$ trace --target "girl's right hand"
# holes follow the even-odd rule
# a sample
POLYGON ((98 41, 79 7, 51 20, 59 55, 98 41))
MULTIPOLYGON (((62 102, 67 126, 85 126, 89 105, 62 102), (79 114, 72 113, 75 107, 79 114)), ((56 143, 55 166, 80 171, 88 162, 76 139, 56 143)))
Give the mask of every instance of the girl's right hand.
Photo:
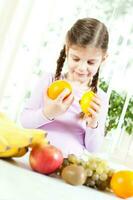
POLYGON ((62 114, 65 113, 72 103, 74 99, 74 97, 72 93, 66 98, 65 97, 71 92, 67 89, 66 89, 54 100, 50 99, 47 95, 47 90, 45 93, 44 98, 44 102, 45 108, 44 106, 43 112, 44 116, 49 119, 53 119, 53 118, 57 117, 62 114))

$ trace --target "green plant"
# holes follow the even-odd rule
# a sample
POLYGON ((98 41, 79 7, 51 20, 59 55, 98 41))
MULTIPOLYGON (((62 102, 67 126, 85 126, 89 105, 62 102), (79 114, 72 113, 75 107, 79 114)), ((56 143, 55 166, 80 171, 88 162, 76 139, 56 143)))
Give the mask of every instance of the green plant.
POLYGON ((99 87, 105 92, 107 92, 108 87, 108 83, 107 85, 106 80, 105 82, 103 78, 101 78, 99 83, 99 87))
POLYGON ((119 121, 121 115, 125 100, 125 94, 120 94, 113 90, 110 97, 109 104, 108 114, 106 124, 106 132, 110 132, 112 129, 116 129, 118 125, 119 121))
MULTIPOLYGON (((109 102, 109 106, 108 113, 105 126, 105 134, 108 134, 112 130, 117 128, 119 120, 121 115, 125 100, 126 96, 126 92, 120 93, 114 90, 112 90, 112 91, 109 102)), ((132 97, 129 102, 127 110, 124 119, 124 123, 123 121, 122 127, 128 134, 132 134, 133 132, 133 97, 132 97)), ((108 83, 102 79, 100 81, 99 87, 106 92, 107 92, 108 87, 108 83)))
POLYGON ((133 132, 133 96, 132 96, 129 102, 127 110, 125 115, 124 122, 122 126, 123 128, 127 133, 132 134, 133 132))

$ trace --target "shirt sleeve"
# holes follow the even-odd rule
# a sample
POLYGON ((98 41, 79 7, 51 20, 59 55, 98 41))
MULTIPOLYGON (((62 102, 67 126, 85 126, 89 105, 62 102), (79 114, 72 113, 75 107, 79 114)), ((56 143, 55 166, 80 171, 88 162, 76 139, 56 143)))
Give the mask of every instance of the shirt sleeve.
POLYGON ((86 128, 85 137, 85 141, 84 141, 86 149, 90 152, 98 152, 100 149, 102 145, 104 139, 105 129, 105 125, 108 109, 108 98, 106 94, 107 93, 102 93, 101 100, 102 98, 102 106, 101 111, 99 117, 98 123, 98 127, 94 129, 87 127, 86 128))
POLYGON ((31 96, 22 112, 20 116, 20 121, 23 127, 28 128, 38 128, 45 124, 53 122, 49 120, 43 115, 44 102, 43 99, 44 90, 48 88, 49 85, 52 81, 52 75, 50 74, 45 74, 38 82, 38 83, 34 89, 31 96))

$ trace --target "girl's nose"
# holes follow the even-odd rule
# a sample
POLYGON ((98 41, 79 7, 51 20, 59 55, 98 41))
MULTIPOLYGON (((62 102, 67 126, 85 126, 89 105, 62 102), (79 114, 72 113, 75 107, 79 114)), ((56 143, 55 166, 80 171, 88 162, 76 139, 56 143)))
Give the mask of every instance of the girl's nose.
POLYGON ((87 62, 83 61, 79 64, 79 69, 85 71, 83 70, 87 70, 88 67, 87 62))

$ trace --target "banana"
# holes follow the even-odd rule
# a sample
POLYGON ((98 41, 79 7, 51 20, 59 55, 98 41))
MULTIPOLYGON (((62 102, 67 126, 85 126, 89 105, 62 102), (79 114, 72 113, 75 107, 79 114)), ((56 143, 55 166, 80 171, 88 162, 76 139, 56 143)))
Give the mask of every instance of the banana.
POLYGON ((18 148, 12 148, 8 150, 7 150, 4 152, 0 152, 0 156, 1 158, 5 158, 14 157, 12 156, 18 153, 18 148))
POLYGON ((11 149, 12 147, 19 148, 31 145, 38 144, 42 141, 45 140, 47 144, 47 142, 48 142, 46 138, 46 134, 43 130, 35 129, 26 129, 10 127, 4 127, 6 126, 2 127, 0 125, 0 136, 3 137, 7 142, 9 147, 10 145, 11 149))
POLYGON ((29 135, 24 134, 22 130, 17 128, 11 127, 9 126, 7 127, 3 126, 2 128, 0 124, 0 133, 1 137, 2 137, 7 141, 9 146, 12 148, 19 148, 27 146, 30 144, 31 144, 32 138, 32 137, 27 136, 29 135))
POLYGON ((0 152, 2 152, 6 151, 9 147, 9 145, 7 141, 4 137, 0 135, 0 152))
POLYGON ((21 157, 25 155, 28 151, 28 147, 24 147, 22 148, 12 148, 8 150, 7 150, 4 152, 0 152, 0 157, 3 158, 17 157, 21 157))
POLYGON ((33 146, 42 144, 44 145, 49 143, 46 137, 46 133, 44 130, 36 129, 28 129, 20 127, 14 122, 8 118, 5 114, 0 112, 0 156, 1 158, 14 157, 19 157, 25 155, 27 152, 29 147, 35 147, 33 146))
POLYGON ((22 147, 24 148, 19 148, 17 153, 12 156, 14 157, 21 157, 25 155, 28 151, 28 147, 22 147))
POLYGON ((46 132, 42 130, 36 129, 28 129, 19 127, 16 123, 10 120, 5 114, 1 113, 0 114, 0 157, 6 157, 4 158, 11 157, 19 157, 25 155, 25 154, 28 150, 28 147, 34 147, 35 145, 42 144, 47 144, 49 143, 46 137, 46 132))
POLYGON ((13 148, 9 149, 4 152, 0 152, 0 157, 3 158, 17 157, 21 157, 25 155, 28 151, 28 147, 25 147, 21 148, 13 148))
POLYGON ((32 146, 43 143, 44 144, 48 144, 49 143, 46 137, 47 135, 47 133, 42 130, 38 129, 25 129, 24 134, 25 134, 31 138, 31 142, 30 147, 34 147, 32 146))

